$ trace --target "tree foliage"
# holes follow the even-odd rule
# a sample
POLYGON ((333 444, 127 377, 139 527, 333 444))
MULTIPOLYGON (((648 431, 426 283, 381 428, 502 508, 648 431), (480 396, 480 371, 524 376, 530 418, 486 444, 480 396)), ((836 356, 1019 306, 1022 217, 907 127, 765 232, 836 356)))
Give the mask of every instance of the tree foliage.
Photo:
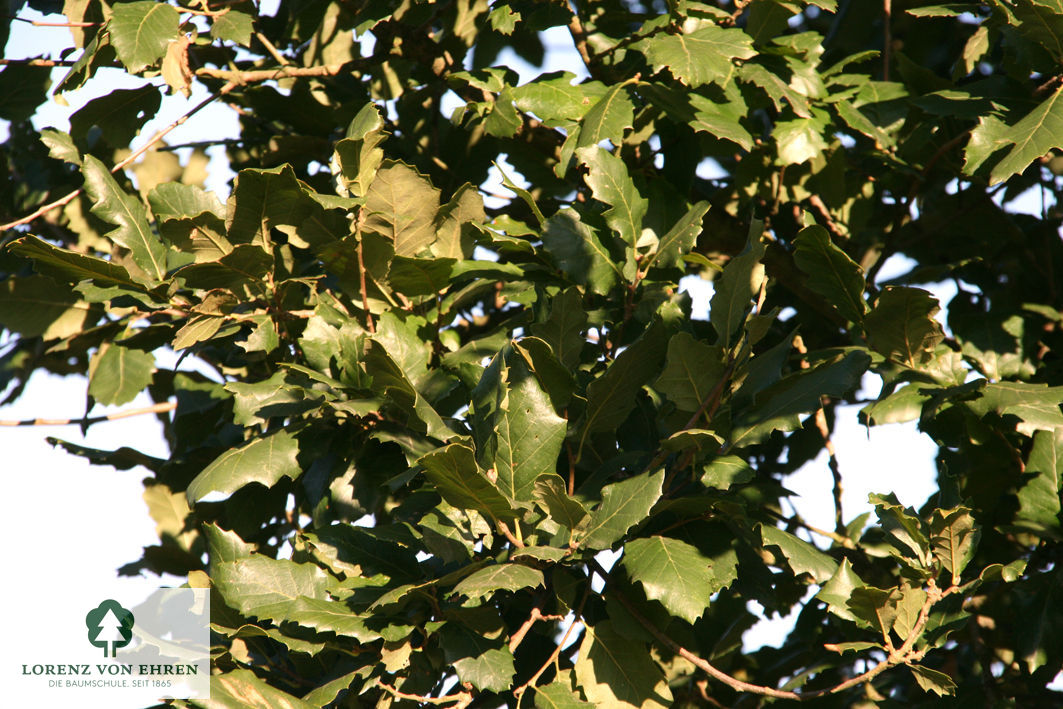
POLYGON ((1062 438, 1060 178, 1063 168, 1063 6, 1051 0, 946 3, 783 0, 555 3, 526 1, 207 3, 79 1, 63 4, 76 45, 53 80, 41 62, 9 62, 0 73, 0 117, 10 121, 0 208, 9 215, 0 262, 0 321, 9 333, 0 353, 0 382, 10 401, 36 370, 87 375, 89 406, 127 403, 144 390, 158 405, 170 457, 64 446, 97 464, 148 469, 146 497, 161 539, 121 571, 177 574, 214 592, 214 697, 206 706, 609 706, 732 705, 762 695, 829 706, 930 704, 941 694, 979 705, 1049 706, 1061 700, 1047 686, 1063 662, 1060 489, 1062 438), (780 479, 827 449, 839 405, 859 402, 867 426, 913 421, 937 443, 938 492, 919 510, 902 506, 883 478, 869 515, 849 520, 839 505, 843 480, 866 474, 831 461, 838 507, 836 529, 815 529, 794 514, 780 479), (201 188, 202 147, 180 164, 156 141, 130 156, 130 144, 170 94, 197 87, 239 112, 240 137, 220 142, 236 175, 226 201, 201 188), (51 92, 67 95, 116 70, 136 81, 92 100, 71 115, 69 134, 29 121, 51 92), (801 611, 784 645, 741 651, 754 600, 770 614, 801 611), (572 43, 573 68, 521 81, 507 63, 538 65, 559 36, 572 43), (678 280, 696 273, 714 282, 708 320, 695 318, 678 280), (880 269, 892 255, 906 256, 909 272, 886 280, 880 269), (944 304, 923 286, 954 282, 957 295, 944 304), (181 357, 176 368, 157 364, 167 348, 181 357), (1042 213, 1017 210, 1032 194, 1042 213))

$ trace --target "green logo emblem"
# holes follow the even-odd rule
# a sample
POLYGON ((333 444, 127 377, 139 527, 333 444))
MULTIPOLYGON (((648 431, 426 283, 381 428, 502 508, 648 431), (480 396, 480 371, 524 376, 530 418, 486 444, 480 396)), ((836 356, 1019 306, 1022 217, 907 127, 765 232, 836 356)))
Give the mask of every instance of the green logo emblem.
POLYGON ((122 606, 116 601, 109 599, 102 602, 87 614, 85 620, 88 631, 88 639, 93 646, 103 648, 105 657, 115 657, 116 650, 129 644, 131 640, 134 621, 134 614, 122 606))

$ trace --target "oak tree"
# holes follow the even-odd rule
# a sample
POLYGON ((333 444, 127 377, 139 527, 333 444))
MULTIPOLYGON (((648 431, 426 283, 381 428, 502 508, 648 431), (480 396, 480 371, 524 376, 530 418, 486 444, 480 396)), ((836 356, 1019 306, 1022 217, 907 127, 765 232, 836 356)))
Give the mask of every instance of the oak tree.
MULTIPOLYGON (((1058 203, 1063 162, 1063 8, 1057 0, 993 0, 932 5, 920 0, 609 0, 565 2, 514 0, 127 2, 28 0, 72 28, 69 48, 38 60, 6 60, 0 75, 0 116, 10 124, 2 150, 0 285, 0 386, 11 401, 35 371, 85 375, 90 405, 120 405, 147 391, 171 451, 167 458, 58 443, 99 465, 146 468, 150 508, 166 533, 123 573, 173 573, 213 592, 213 690, 210 707, 753 705, 770 697, 833 706, 918 706, 948 695, 975 705, 1048 706, 1061 700, 1048 686, 1063 663, 1063 531, 1061 527, 1063 260, 1058 203), (866 426, 912 421, 937 444, 937 491, 919 510, 902 505, 883 478, 871 513, 850 518, 840 504, 846 479, 864 474, 827 457, 835 482, 835 526, 822 530, 795 514, 781 479, 827 449, 840 406, 858 402, 866 426), (205 104, 224 103, 239 115, 239 137, 219 136, 205 123, 202 143, 175 151, 166 129, 137 136, 148 119, 196 90, 177 123, 196 123, 205 104), (32 122, 41 105, 118 71, 133 81, 86 103, 64 131, 32 122), (783 645, 743 652, 742 636, 756 620, 751 601, 772 614, 801 610, 783 645), (205 145, 220 145, 235 176, 225 196, 201 188, 205 145), (509 64, 537 65, 563 39, 573 66, 521 79, 509 64), (695 317, 680 278, 712 280, 708 318, 695 317), (943 304, 926 287, 951 282, 957 295, 943 304), (884 278, 886 261, 908 267, 884 278)), ((0 23, 5 38, 23 25, 14 15, 0 23)))

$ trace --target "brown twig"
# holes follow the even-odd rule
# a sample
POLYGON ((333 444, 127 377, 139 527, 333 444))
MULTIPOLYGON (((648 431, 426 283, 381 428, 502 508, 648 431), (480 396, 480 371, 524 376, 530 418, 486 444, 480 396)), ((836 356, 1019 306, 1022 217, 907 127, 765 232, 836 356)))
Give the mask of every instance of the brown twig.
POLYGON ((58 60, 44 59, 28 58, 26 59, 0 59, 0 66, 13 65, 44 67, 73 67, 76 62, 72 60, 58 60))
POLYGON ((513 695, 517 700, 517 706, 520 707, 522 696, 528 687, 533 687, 539 678, 557 659, 564 647, 571 633, 576 626, 582 624, 582 612, 590 592, 590 586, 588 582, 578 606, 575 611, 573 621, 566 630, 562 637, 558 642, 551 654, 536 672, 522 685, 513 690, 513 695))
POLYGON ((337 75, 348 65, 344 64, 333 64, 307 67, 284 66, 273 69, 251 70, 241 71, 225 70, 207 67, 201 68, 196 71, 196 76, 221 79, 237 84, 255 83, 285 78, 308 77, 324 77, 337 75))
MULTIPOLYGON (((168 134, 183 124, 190 118, 215 100, 231 91, 236 87, 235 83, 229 82, 216 92, 201 102, 167 126, 157 132, 142 146, 111 168, 110 172, 115 173, 127 166, 144 154, 168 134)), ((52 210, 67 204, 83 193, 83 188, 79 188, 59 199, 42 206, 31 214, 9 223, 0 225, 0 232, 7 231, 17 226, 29 223, 52 210)))
POLYGON ((275 45, 261 32, 256 32, 255 36, 268 52, 277 62, 283 66, 289 66, 291 63, 288 58, 279 52, 275 45))
MULTIPOLYGON (((514 535, 505 522, 501 520, 496 520, 496 525, 498 529, 509 542, 515 547, 524 549, 525 545, 521 539, 514 535)), ((519 522, 515 522, 515 526, 519 535, 520 532, 519 522)))
POLYGON ((364 212, 360 209, 355 219, 355 231, 358 235, 358 241, 356 249, 359 272, 360 290, 362 298, 363 308, 365 313, 367 330, 372 334, 376 334, 375 325, 369 307, 367 288, 366 271, 364 262, 363 245, 360 231, 364 218, 364 212))
MULTIPOLYGON (((887 657, 869 670, 829 688, 800 693, 744 682, 720 670, 707 661, 684 647, 660 630, 640 613, 624 595, 613 589, 611 593, 642 626, 664 645, 714 678, 737 691, 776 698, 803 701, 831 694, 835 694, 868 681, 891 667, 921 659, 926 650, 913 651, 914 644, 921 636, 927 622, 931 607, 943 598, 959 590, 955 585, 944 591, 940 591, 932 579, 928 583, 927 596, 918 618, 901 647, 891 651, 887 657)), ((593 558, 590 562, 591 568, 608 582, 610 576, 593 558)))
POLYGON ((590 70, 593 59, 588 47, 586 30, 583 25, 577 8, 573 5, 572 10, 572 15, 568 24, 568 29, 578 52, 586 67, 590 70))
POLYGON ((48 22, 28 19, 15 16, 4 16, 8 19, 25 23, 35 26, 44 27, 73 28, 83 28, 99 26, 103 23, 91 22, 48 22))
POLYGON ((473 699, 471 692, 465 691, 450 695, 446 695, 439 697, 431 697, 403 692, 379 679, 377 679, 377 685, 397 698, 416 701, 424 704, 441 705, 455 702, 453 709, 462 709, 470 704, 473 699))
POLYGON ((163 402, 146 407, 124 410, 104 415, 74 419, 46 419, 42 418, 19 420, 0 420, 0 426, 10 427, 29 426, 74 425, 89 425, 106 421, 111 421, 140 415, 166 412, 176 410, 177 402, 163 402))
POLYGON ((892 0, 883 0, 884 22, 883 73, 883 81, 889 81, 892 49, 891 17, 892 15, 892 0))
POLYGON ((516 632, 512 634, 508 646, 511 654, 517 649, 535 623, 541 620, 546 620, 559 621, 564 619, 564 615, 544 615, 539 607, 535 605, 527 618, 516 632))

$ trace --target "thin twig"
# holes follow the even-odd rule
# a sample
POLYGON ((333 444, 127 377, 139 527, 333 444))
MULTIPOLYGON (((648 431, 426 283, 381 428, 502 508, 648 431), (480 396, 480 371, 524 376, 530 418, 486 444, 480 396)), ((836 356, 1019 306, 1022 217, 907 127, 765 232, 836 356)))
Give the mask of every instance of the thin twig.
POLYGON ((582 624, 582 613, 590 591, 590 586, 588 582, 578 606, 575 611, 573 620, 550 655, 534 675, 522 685, 513 690, 513 695, 517 700, 517 706, 520 707, 522 695, 529 687, 533 687, 543 673, 554 663, 564 647, 571 633, 576 626, 582 624))
POLYGON ((465 691, 450 695, 446 695, 439 697, 431 697, 403 692, 394 687, 389 685, 378 678, 377 685, 397 698, 411 700, 420 702, 424 704, 441 705, 455 702, 453 709, 461 709, 468 706, 473 700, 472 694, 468 691, 465 691))
POLYGON ((44 67, 71 67, 75 65, 76 61, 72 60, 57 60, 33 58, 25 59, 0 59, 0 66, 13 65, 44 67))
POLYGON ((884 20, 883 74, 883 81, 889 81, 892 49, 891 19, 892 11, 892 0, 883 0, 884 20))
POLYGON ((89 425, 106 421, 111 421, 140 415, 169 412, 176 409, 176 402, 163 402, 146 407, 123 410, 109 414, 75 419, 48 419, 40 418, 20 420, 0 420, 0 426, 10 427, 29 426, 74 425, 89 425))
MULTIPOLYGON (((183 124, 191 117, 220 97, 232 91, 237 85, 230 81, 220 89, 164 128, 157 132, 142 146, 111 168, 110 172, 115 173, 135 161, 168 134, 183 124)), ((31 214, 9 223, 0 225, 0 232, 8 231, 17 226, 29 223, 53 210, 69 203, 83 192, 83 188, 79 188, 59 199, 42 206, 31 214)))
MULTIPOLYGON (((524 549, 525 545, 521 539, 514 535, 504 521, 496 520, 497 528, 510 543, 515 547, 524 549)), ((516 528, 519 534, 519 522, 515 522, 516 528)))
MULTIPOLYGON (((800 693, 745 682, 723 672, 704 659, 682 646, 644 617, 624 595, 611 588, 612 594, 636 620, 660 642, 716 679, 738 691, 776 698, 802 701, 840 692, 868 681, 891 667, 920 659, 926 651, 913 651, 914 644, 921 636, 929 615, 930 608, 943 598, 959 590, 955 585, 943 592, 939 590, 932 578, 928 583, 927 596, 918 618, 901 647, 893 651, 882 661, 867 671, 829 688, 800 693)), ((608 582, 610 576, 593 558, 589 565, 608 582)))
POLYGON ((593 59, 588 47, 586 30, 583 25, 577 8, 572 6, 572 16, 568 24, 569 31, 578 52, 586 67, 590 70, 593 59))
POLYGON ((289 59, 279 52, 275 45, 261 32, 256 32, 255 35, 259 42, 263 44, 267 51, 277 62, 283 66, 289 66, 291 63, 289 59))
POLYGON ((195 75, 205 77, 221 79, 237 84, 255 83, 285 78, 306 77, 319 77, 334 76, 340 73, 346 65, 342 64, 332 64, 307 67, 299 67, 285 66, 272 69, 237 71, 217 69, 208 67, 198 69, 195 75))
POLYGON ((366 267, 365 269, 363 250, 363 240, 360 232, 361 226, 364 220, 364 211, 360 209, 355 219, 355 231, 358 235, 358 240, 356 249, 359 272, 360 289, 366 320, 367 329, 371 334, 375 334, 375 324, 370 311, 367 290, 366 267))
POLYGON ((99 26, 103 23, 91 22, 48 22, 35 20, 14 16, 4 16, 5 18, 13 21, 17 21, 40 27, 78 28, 83 28, 99 26))
POLYGON ((511 653, 515 652, 535 623, 541 620, 546 620, 559 621, 564 619, 564 615, 543 615, 539 606, 535 606, 527 618, 516 632, 512 634, 508 645, 511 653))

